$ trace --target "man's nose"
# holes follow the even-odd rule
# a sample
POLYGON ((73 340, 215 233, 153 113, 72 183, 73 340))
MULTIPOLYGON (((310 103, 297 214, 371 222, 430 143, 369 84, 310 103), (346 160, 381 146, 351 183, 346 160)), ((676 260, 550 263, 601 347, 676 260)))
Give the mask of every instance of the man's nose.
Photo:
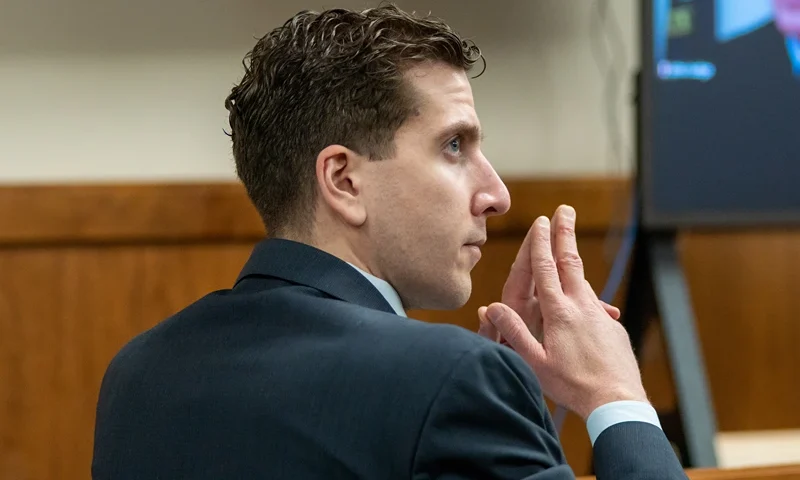
POLYGON ((492 166, 486 161, 483 178, 482 187, 474 198, 473 215, 478 216, 494 216, 506 214, 510 208, 510 195, 507 188, 492 166))

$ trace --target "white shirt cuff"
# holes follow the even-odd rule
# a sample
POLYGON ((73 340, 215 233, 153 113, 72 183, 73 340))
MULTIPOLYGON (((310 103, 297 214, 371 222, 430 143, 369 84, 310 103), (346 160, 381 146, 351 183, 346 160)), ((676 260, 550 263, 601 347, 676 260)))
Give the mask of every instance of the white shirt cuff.
POLYGON ((637 401, 616 401, 600 406, 591 413, 587 420, 587 428, 592 444, 593 445, 602 432, 608 428, 619 423, 628 422, 644 422, 662 428, 656 411, 649 403, 637 401))

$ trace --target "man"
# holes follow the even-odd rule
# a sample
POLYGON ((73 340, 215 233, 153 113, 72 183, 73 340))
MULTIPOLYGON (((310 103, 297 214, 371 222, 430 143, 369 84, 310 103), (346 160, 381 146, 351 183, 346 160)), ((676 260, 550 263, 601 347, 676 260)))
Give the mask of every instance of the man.
POLYGON ((479 51, 438 20, 417 18, 390 6, 359 12, 340 10, 299 14, 263 38, 248 55, 244 77, 227 99, 237 172, 267 225, 271 237, 257 246, 232 289, 212 293, 129 343, 113 360, 104 379, 98 404, 93 474, 94 479, 197 478, 346 479, 572 479, 541 392, 588 419, 598 475, 604 479, 685 478, 647 400, 625 330, 612 318, 620 312, 599 302, 584 279, 574 235, 575 211, 566 207, 534 224, 514 265, 500 303, 481 309, 481 336, 453 326, 428 324, 405 318, 404 308, 457 308, 467 301, 471 288, 470 274, 486 238, 486 218, 509 210, 509 193, 479 148, 481 133, 466 72, 480 57, 479 51))

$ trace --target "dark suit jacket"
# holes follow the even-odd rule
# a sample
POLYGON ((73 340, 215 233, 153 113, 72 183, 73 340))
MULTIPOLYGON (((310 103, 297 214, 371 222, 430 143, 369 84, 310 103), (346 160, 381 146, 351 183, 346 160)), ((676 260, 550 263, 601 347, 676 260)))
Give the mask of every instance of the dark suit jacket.
MULTIPOLYGON (((98 405, 92 474, 94 479, 435 479, 572 479, 535 375, 515 352, 455 326, 430 324, 399 317, 366 278, 341 260, 308 246, 284 240, 267 240, 258 245, 232 290, 214 292, 128 343, 111 362, 102 384, 98 405)), ((647 423, 625 423, 607 429, 596 442, 595 465, 599 477, 610 480, 685 478, 663 432, 647 423)))

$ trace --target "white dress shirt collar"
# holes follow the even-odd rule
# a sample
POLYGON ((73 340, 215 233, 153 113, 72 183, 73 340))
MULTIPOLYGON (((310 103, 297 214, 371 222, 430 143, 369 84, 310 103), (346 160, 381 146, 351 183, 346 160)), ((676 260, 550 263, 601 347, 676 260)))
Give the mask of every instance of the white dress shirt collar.
POLYGON ((354 268, 373 284, 373 285, 380 293, 396 313, 397 315, 405 317, 407 316, 400 297, 396 290, 387 282, 363 270, 348 262, 348 264, 354 268))

